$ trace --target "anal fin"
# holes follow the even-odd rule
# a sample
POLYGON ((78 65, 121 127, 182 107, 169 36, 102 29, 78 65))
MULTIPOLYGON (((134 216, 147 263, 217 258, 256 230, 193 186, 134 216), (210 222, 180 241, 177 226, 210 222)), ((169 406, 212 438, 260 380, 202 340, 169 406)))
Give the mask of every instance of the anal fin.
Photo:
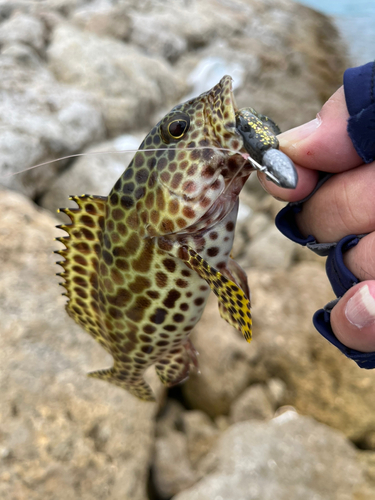
POLYGON ((158 375, 162 383, 168 387, 171 387, 181 383, 188 379, 191 366, 195 367, 198 371, 197 352, 189 338, 185 343, 174 348, 170 351, 161 359, 156 363, 155 368, 158 375))
POLYGON ((215 268, 209 265, 199 254, 189 247, 184 246, 180 248, 179 256, 183 262, 196 272, 201 278, 205 280, 217 297, 221 305, 220 312, 222 317, 230 324, 240 331, 249 343, 252 337, 252 322, 250 308, 250 302, 245 292, 233 281, 222 274, 215 268))

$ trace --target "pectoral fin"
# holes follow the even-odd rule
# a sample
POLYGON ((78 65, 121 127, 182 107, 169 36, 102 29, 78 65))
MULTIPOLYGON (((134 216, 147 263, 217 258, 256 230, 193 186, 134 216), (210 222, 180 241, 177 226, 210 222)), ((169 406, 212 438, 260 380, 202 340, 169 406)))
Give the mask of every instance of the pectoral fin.
POLYGON ((215 268, 210 266, 202 257, 189 247, 181 246, 179 257, 193 270, 203 279, 206 281, 219 300, 221 316, 230 324, 240 331, 248 342, 251 342, 252 332, 252 322, 250 308, 250 302, 243 290, 233 281, 222 274, 215 268))
POLYGON ((237 283, 243 291, 250 302, 250 290, 248 285, 247 276, 245 272, 239 264, 234 260, 230 257, 228 260, 227 267, 228 273, 224 273, 227 277, 227 278, 231 279, 237 283))

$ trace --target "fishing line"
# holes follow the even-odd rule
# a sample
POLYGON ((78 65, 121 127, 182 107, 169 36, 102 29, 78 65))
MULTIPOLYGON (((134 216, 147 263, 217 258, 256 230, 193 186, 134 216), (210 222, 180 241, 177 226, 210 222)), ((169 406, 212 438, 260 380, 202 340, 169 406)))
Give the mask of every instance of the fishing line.
MULTIPOLYGON (((12 177, 33 169, 60 161, 72 158, 92 155, 113 154, 133 153, 142 152, 168 151, 172 150, 176 151, 180 151, 200 149, 210 149, 218 151, 223 151, 236 153, 231 150, 227 148, 220 148, 213 146, 196 146, 192 148, 187 147, 181 148, 165 148, 141 149, 133 149, 101 151, 74 154, 51 160, 29 167, 13 173, 1 176, 0 178, 3 179, 12 177)), ((253 160, 249 158, 250 162, 253 160)))

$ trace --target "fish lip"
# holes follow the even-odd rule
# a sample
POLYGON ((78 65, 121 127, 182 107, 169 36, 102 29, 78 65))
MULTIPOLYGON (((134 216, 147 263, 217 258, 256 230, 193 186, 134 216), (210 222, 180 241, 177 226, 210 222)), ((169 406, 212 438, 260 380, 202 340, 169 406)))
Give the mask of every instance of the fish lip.
MULTIPOLYGON (((211 98, 215 99, 218 88, 220 89, 220 101, 221 107, 220 111, 222 116, 218 116, 218 113, 213 110, 213 113, 218 119, 225 131, 228 132, 239 141, 239 147, 232 153, 237 153, 243 150, 243 139, 241 135, 237 130, 236 123, 236 112, 239 110, 233 93, 233 80, 231 76, 225 75, 216 86, 212 88, 209 92, 211 98), (228 96, 230 100, 229 104, 225 102, 228 96), (224 119, 224 113, 227 112, 228 116, 224 119)), ((210 117, 211 125, 214 131, 216 138, 223 147, 227 146, 226 141, 223 137, 223 133, 217 133, 215 129, 215 125, 212 120, 214 116, 210 117)))
POLYGON ((228 107, 232 111, 232 115, 231 118, 233 119, 234 127, 235 127, 236 122, 236 118, 235 114, 238 109, 234 95, 233 90, 233 80, 231 76, 227 75, 222 78, 221 82, 220 83, 224 89, 227 88, 229 89, 229 93, 231 101, 230 105, 225 104, 225 101, 223 104, 228 107))

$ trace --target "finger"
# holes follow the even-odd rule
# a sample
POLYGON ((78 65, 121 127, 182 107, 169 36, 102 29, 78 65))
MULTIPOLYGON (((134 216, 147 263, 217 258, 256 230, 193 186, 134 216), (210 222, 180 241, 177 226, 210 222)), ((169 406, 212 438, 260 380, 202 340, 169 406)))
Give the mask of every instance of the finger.
POLYGON ((332 310, 331 315, 331 323, 332 329, 337 338, 345 345, 350 348, 363 352, 371 352, 375 351, 375 281, 365 281, 351 288, 340 300, 332 310))
POLYGON ((349 234, 362 234, 369 233, 375 230, 375 180, 374 171, 375 163, 371 163, 332 177, 324 183, 311 199, 304 203, 302 211, 296 215, 296 222, 303 236, 313 235, 318 242, 334 242, 349 234))
POLYGON ((325 103, 315 119, 299 127, 290 130, 278 136, 280 147, 295 163, 307 168, 330 172, 338 172, 347 170, 360 165, 364 162, 356 152, 347 132, 347 122, 349 115, 346 105, 343 86, 325 103))
POLYGON ((318 178, 318 172, 295 165, 298 176, 298 183, 296 189, 289 189, 281 188, 267 178, 264 173, 258 172, 258 179, 265 190, 273 196, 284 201, 297 201, 303 199, 310 194, 316 185, 318 178))
POLYGON ((360 281, 371 280, 375 280, 375 232, 372 232, 361 239, 358 244, 343 255, 344 264, 360 281))

